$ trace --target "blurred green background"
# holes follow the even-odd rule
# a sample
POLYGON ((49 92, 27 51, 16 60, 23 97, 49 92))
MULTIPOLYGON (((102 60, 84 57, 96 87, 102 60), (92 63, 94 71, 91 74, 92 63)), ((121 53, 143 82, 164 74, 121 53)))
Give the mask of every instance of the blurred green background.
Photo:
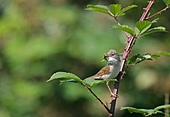
MULTIPOLYGON (((134 4, 138 5, 138 7, 127 12, 127 15, 119 19, 121 23, 134 27, 136 20, 137 22, 143 11, 142 8, 146 7, 147 3, 146 1, 122 0, 114 0, 116 1, 106 0, 0 0, 0 117, 102 117, 107 116, 107 113, 95 98, 84 88, 77 84, 68 83, 60 86, 58 85, 59 83, 54 81, 46 84, 46 82, 52 74, 58 71, 64 71, 71 72, 79 76, 83 79, 94 74, 107 63, 101 61, 104 53, 105 53, 112 48, 117 50, 121 54, 123 51, 127 40, 122 31, 112 29, 113 19, 103 14, 84 10, 87 4, 101 4, 108 5, 112 3, 118 3, 124 6, 134 4)), ((150 61, 146 61, 135 66, 130 67, 121 83, 120 88, 119 96, 117 104, 116 117, 143 117, 136 114, 131 114, 126 111, 120 111, 120 106, 133 106, 139 108, 153 108, 159 105, 163 105, 165 98, 164 94, 170 92, 170 59, 166 57, 161 57, 156 60, 150 61)), ((137 42, 131 55, 138 53, 156 53, 159 51, 166 51, 170 52, 170 37, 169 33, 159 33, 140 38, 137 42)), ((109 105, 110 97, 109 92, 104 84, 94 88, 94 90, 99 97, 109 105)), ((160 19, 158 24, 166 27, 169 32, 170 28, 170 15, 169 10, 159 15, 160 19)), ((151 13, 153 13, 165 7, 164 3, 160 0, 155 3, 151 13)), ((157 117, 163 117, 163 115, 157 115, 157 117)))

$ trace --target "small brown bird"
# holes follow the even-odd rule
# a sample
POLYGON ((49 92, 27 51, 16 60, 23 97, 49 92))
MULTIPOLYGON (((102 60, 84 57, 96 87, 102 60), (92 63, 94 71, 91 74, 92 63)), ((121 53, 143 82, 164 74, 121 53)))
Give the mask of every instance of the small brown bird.
MULTIPOLYGON (((104 55, 104 59, 108 61, 108 64, 104 67, 96 74, 92 76, 91 77, 91 78, 98 79, 103 79, 114 78, 119 74, 120 70, 120 61, 121 63, 120 58, 119 56, 115 50, 111 49, 108 53, 104 55)), ((107 86, 111 94, 111 96, 116 96, 116 94, 113 94, 109 86, 109 82, 106 82, 106 86, 107 86)))

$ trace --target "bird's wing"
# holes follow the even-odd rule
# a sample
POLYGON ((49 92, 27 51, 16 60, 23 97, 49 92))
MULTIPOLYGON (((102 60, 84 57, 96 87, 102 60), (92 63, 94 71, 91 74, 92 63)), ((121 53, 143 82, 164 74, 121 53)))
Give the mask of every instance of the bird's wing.
POLYGON ((107 74, 110 73, 110 67, 107 65, 101 69, 98 73, 91 77, 96 78, 101 78, 102 76, 107 74))

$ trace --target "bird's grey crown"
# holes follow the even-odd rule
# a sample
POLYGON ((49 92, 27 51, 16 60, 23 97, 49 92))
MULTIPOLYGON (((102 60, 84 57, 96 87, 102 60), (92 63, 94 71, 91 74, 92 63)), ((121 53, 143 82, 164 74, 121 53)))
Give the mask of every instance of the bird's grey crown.
POLYGON ((117 50, 110 49, 112 50, 108 50, 110 51, 106 54, 108 58, 109 57, 115 58, 117 61, 120 61, 120 58, 116 51, 117 50))
POLYGON ((112 50, 108 50, 110 51, 106 54, 108 55, 112 55, 117 54, 116 50, 110 49, 112 50))

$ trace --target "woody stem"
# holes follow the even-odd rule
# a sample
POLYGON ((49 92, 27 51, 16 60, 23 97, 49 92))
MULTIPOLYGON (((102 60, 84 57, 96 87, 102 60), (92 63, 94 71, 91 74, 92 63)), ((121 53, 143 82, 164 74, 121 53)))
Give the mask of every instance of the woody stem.
MULTIPOLYGON (((117 82, 115 82, 114 87, 113 94, 114 94, 118 95, 119 85, 120 85, 120 81, 123 77, 126 71, 124 70, 123 69, 125 65, 126 59, 128 58, 130 51, 131 53, 132 47, 133 47, 135 43, 137 38, 134 36, 129 36, 131 37, 126 36, 128 39, 126 46, 123 53, 123 57, 121 63, 121 67, 119 75, 117 77, 117 82)), ((150 0, 148 3, 147 7, 145 9, 144 7, 144 11, 142 15, 141 16, 139 21, 143 21, 146 17, 149 11, 155 0, 150 0)), ((110 111, 113 113, 109 114, 109 117, 114 117, 115 111, 116 102, 117 98, 113 97, 112 96, 110 111)), ((119 23, 118 24, 119 26, 119 23)))

